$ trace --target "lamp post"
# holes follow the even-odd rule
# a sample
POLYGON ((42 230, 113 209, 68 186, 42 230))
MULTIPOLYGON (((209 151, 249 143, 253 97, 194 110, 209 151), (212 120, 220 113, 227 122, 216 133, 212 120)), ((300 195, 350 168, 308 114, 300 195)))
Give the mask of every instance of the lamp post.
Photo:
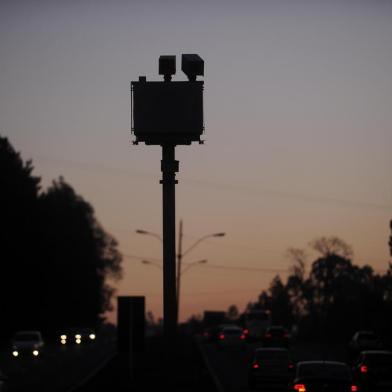
POLYGON ((195 264, 200 263, 198 264, 207 262, 207 260, 202 260, 189 264, 183 271, 181 270, 182 266, 182 258, 201 242, 206 239, 213 237, 221 237, 226 236, 224 232, 215 233, 203 236, 196 241, 187 249, 183 253, 182 250, 183 226, 182 220, 180 220, 179 231, 179 237, 177 259, 177 317, 177 326, 179 322, 180 306, 180 295, 181 279, 181 275, 188 269, 195 264))
MULTIPOLYGON (((182 249, 183 227, 183 222, 184 221, 180 220, 179 227, 179 236, 178 245, 177 262, 176 285, 177 312, 176 319, 177 325, 179 322, 180 299, 181 275, 194 265, 199 264, 203 264, 208 263, 206 259, 201 260, 190 263, 182 270, 182 261, 183 257, 187 254, 201 242, 209 238, 214 237, 223 237, 227 233, 221 232, 210 234, 203 236, 196 241, 188 248, 183 252, 182 249)), ((163 242, 162 238, 159 234, 140 229, 137 229, 135 233, 152 236, 156 238, 161 242, 163 242)), ((142 260, 142 264, 151 264, 163 270, 163 267, 155 263, 148 260, 142 260)))

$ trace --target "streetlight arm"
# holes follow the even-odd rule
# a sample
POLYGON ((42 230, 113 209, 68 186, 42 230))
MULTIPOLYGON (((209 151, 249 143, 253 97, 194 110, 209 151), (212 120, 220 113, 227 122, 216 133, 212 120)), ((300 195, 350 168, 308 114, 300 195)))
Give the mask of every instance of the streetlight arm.
POLYGON ((181 257, 188 253, 202 241, 208 238, 213 237, 221 237, 225 236, 225 233, 221 232, 223 233, 217 233, 206 235, 202 237, 199 239, 185 251, 182 253, 181 257))
POLYGON ((156 267, 160 269, 164 269, 163 268, 160 264, 153 262, 149 260, 141 260, 141 263, 146 264, 148 264, 156 267))
POLYGON ((207 263, 208 260, 204 259, 202 260, 197 261, 187 264, 186 266, 180 273, 179 271, 180 275, 182 275, 188 270, 192 267, 197 264, 203 264, 207 263))
POLYGON ((159 235, 155 233, 150 232, 145 230, 138 229, 134 231, 139 234, 149 235, 152 236, 156 238, 161 242, 163 242, 162 237, 159 235))

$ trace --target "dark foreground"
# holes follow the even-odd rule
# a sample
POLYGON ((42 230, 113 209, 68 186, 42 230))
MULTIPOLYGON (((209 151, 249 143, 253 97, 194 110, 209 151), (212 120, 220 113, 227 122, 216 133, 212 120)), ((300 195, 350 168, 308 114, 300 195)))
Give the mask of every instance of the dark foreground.
POLYGON ((216 387, 206 366, 200 348, 192 337, 179 337, 177 347, 171 347, 170 352, 165 348, 161 337, 151 337, 147 339, 144 352, 135 356, 132 368, 126 355, 117 354, 93 377, 84 384, 72 391, 75 392, 87 392, 101 390, 107 390, 112 392, 133 390, 148 391, 166 390, 188 392, 196 391, 211 392, 216 392, 216 387))

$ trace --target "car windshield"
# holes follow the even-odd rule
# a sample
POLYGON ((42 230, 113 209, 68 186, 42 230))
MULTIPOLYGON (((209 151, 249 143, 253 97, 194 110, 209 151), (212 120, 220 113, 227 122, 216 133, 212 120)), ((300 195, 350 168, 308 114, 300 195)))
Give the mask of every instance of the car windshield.
POLYGON ((378 337, 373 333, 361 333, 358 337, 359 340, 378 340, 378 337))
POLYGON ((347 379, 350 377, 348 367, 342 364, 334 364, 315 363, 311 364, 302 364, 299 368, 299 373, 300 377, 315 377, 326 378, 347 379))
POLYGON ((242 333, 243 332, 239 329, 230 328, 226 328, 222 330, 222 333, 226 335, 241 335, 242 333))
POLYGON ((288 358, 288 352, 281 350, 283 351, 274 350, 276 351, 270 350, 260 350, 255 353, 255 356, 257 360, 271 359, 278 359, 287 360, 288 358))
POLYGON ((366 363, 371 366, 388 366, 388 367, 392 366, 392 352, 391 354, 387 353, 379 353, 375 354, 372 354, 366 355, 365 360, 366 363))
POLYGON ((266 332, 268 333, 275 337, 279 337, 284 335, 285 334, 285 330, 282 328, 271 328, 266 332))
POLYGON ((251 313, 246 315, 246 318, 249 320, 253 320, 264 321, 268 320, 269 315, 267 314, 269 313, 260 312, 262 313, 251 313))
POLYGON ((17 333, 14 338, 14 340, 19 341, 36 341, 40 340, 40 338, 38 334, 36 333, 17 333))

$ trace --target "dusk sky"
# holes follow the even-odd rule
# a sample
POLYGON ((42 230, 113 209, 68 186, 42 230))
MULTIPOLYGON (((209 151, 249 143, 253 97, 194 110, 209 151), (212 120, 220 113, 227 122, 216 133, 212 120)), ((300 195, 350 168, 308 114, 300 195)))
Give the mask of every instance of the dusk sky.
POLYGON ((161 243, 152 236, 136 234, 136 228, 162 235, 162 206, 160 178, 161 148, 156 146, 132 145, 129 83, 144 74, 148 80, 162 80, 158 73, 158 57, 165 54, 177 55, 177 73, 172 80, 187 80, 181 69, 181 53, 198 53, 205 61, 204 93, 205 145, 177 146, 175 155, 180 162, 179 183, 176 188, 177 216, 184 224, 183 251, 204 235, 225 231, 226 237, 203 240, 183 258, 184 264, 207 258, 206 265, 193 265, 182 277, 181 319, 210 310, 225 310, 234 303, 242 312, 249 301, 254 301, 277 273, 284 279, 291 264, 285 253, 289 247, 305 248, 309 254, 307 268, 316 257, 307 244, 320 236, 338 236, 352 246, 356 265, 370 264, 377 272, 385 272, 390 260, 388 242, 392 203, 392 2, 387 0, 185 1, 78 1, 0 0, 0 135, 6 136, 25 160, 33 159, 34 175, 41 175, 44 188, 61 175, 94 207, 98 221, 118 240, 123 259, 124 278, 115 284, 118 295, 145 295, 147 308, 157 317, 162 317, 162 271, 158 266, 141 264, 142 259, 160 263, 161 243))

